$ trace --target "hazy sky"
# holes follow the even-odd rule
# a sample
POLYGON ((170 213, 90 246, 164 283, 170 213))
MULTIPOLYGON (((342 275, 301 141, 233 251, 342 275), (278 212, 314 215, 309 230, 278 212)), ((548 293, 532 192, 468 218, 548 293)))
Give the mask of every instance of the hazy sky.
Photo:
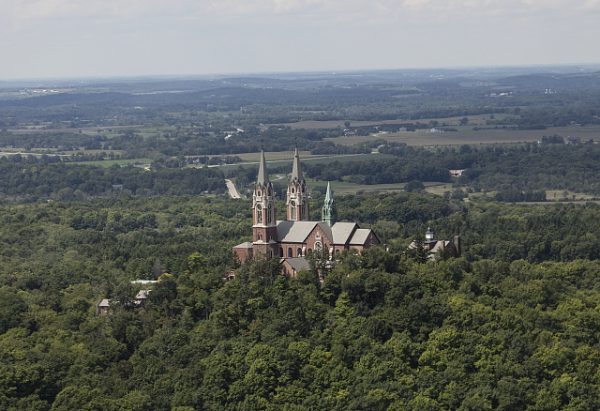
POLYGON ((73 77, 131 75, 232 73, 355 69, 600 63, 600 0, 220 0, 0 0, 0 79, 43 77, 73 77))

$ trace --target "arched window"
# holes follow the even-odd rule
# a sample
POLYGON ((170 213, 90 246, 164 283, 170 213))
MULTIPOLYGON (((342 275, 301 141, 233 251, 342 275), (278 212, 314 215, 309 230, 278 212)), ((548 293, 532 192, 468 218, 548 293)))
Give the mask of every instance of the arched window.
POLYGON ((322 249, 322 243, 320 241, 316 241, 315 244, 315 250, 318 251, 322 249))
POLYGON ((272 205, 270 202, 268 205, 267 218, 268 225, 269 224, 271 224, 273 219, 272 216, 272 205))
POLYGON ((258 224, 262 224, 262 206, 259 204, 257 204, 256 207, 256 223, 258 224))
POLYGON ((283 247, 280 247, 280 257, 283 257, 284 256, 284 252, 283 247))
POLYGON ((293 257, 293 251, 291 247, 288 247, 288 251, 287 256, 289 257, 293 257))
POLYGON ((308 248, 307 253, 307 255, 312 255, 312 249, 310 248, 308 248))
POLYGON ((302 256, 302 250, 303 249, 299 248, 297 250, 297 255, 298 257, 302 256))

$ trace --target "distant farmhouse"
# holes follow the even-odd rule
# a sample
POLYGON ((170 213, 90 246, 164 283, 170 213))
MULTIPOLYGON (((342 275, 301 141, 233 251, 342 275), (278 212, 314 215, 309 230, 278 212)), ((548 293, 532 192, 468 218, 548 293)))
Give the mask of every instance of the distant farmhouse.
POLYGON ((268 176, 265 154, 261 153, 258 175, 253 195, 252 211, 253 217, 253 233, 252 242, 245 242, 234 247, 233 252, 242 263, 257 256, 277 257, 281 258, 284 272, 288 275, 296 277, 297 272, 308 269, 308 261, 306 257, 315 251, 321 251, 331 259, 344 250, 355 250, 359 252, 373 245, 380 244, 380 240, 371 229, 360 228, 356 222, 335 222, 335 211, 333 194, 329 182, 328 184, 321 215, 321 221, 309 221, 309 210, 307 186, 302 173, 299 155, 297 148, 294 154, 291 177, 287 188, 286 205, 286 220, 276 221, 275 199, 273 185, 268 176))

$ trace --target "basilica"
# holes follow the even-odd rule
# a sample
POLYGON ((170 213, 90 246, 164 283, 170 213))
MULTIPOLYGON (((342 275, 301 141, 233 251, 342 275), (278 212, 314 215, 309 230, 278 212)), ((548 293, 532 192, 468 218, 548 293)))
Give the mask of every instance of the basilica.
POLYGON ((241 263, 259 255, 281 258, 284 270, 288 275, 295 276, 297 272, 307 269, 309 264, 305 257, 316 250, 321 251, 330 259, 344 250, 355 250, 359 252, 368 247, 380 243, 378 237, 371 229, 361 228, 355 222, 337 222, 333 194, 329 182, 327 188, 321 215, 321 221, 309 220, 309 199, 305 180, 303 176, 298 150, 295 149, 291 177, 287 188, 286 201, 286 220, 276 220, 275 195, 273 185, 269 179, 264 151, 261 155, 257 180, 254 189, 252 207, 253 214, 252 242, 245 242, 234 247, 233 251, 241 263))

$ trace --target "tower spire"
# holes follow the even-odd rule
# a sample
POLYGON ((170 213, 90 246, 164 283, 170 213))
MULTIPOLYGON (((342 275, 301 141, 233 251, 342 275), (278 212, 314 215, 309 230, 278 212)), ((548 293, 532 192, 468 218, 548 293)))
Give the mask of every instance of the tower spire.
POLYGON ((326 222, 331 227, 335 222, 336 215, 335 211, 333 193, 329 180, 328 182, 324 202, 322 210, 322 221, 326 222))
POLYGON ((294 154, 291 177, 288 185, 286 201, 287 211, 287 219, 293 221, 303 221, 308 220, 309 215, 308 208, 308 197, 306 189, 306 184, 302 172, 298 148, 296 147, 294 151, 294 154))
POLYGON ((266 161, 264 153, 265 152, 261 150, 261 154, 259 164, 259 169, 257 179, 257 184, 259 184, 265 186, 270 182, 269 179, 267 171, 266 161))
POLYGON ((291 178, 292 182, 294 180, 300 181, 303 179, 300 161, 298 149, 299 148, 295 147, 293 163, 293 166, 291 178))

